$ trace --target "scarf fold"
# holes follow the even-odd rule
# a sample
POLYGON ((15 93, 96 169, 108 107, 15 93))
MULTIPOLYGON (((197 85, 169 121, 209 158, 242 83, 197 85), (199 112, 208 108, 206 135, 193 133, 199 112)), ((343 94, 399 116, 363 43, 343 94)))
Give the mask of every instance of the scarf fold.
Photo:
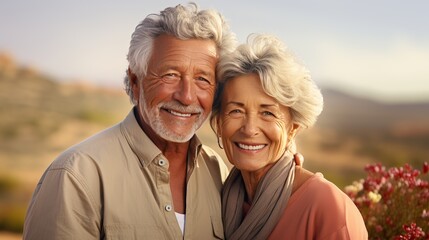
POLYGON ((222 213, 225 232, 225 238, 229 240, 267 239, 281 217, 286 207, 288 201, 291 195, 295 172, 295 163, 293 160, 293 155, 288 152, 279 160, 275 163, 258 184, 252 204, 245 218, 243 220, 243 205, 246 193, 244 183, 240 171, 234 167, 226 181, 222 193, 222 213))

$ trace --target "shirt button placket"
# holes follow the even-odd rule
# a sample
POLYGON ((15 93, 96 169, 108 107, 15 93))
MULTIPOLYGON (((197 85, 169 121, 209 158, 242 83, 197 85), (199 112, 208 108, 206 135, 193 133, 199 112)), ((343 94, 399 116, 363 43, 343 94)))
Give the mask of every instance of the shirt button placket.
POLYGON ((164 207, 167 212, 171 212, 172 210, 172 206, 170 204, 166 204, 168 205, 164 205, 166 206, 164 207))
POLYGON ((158 162, 159 166, 165 166, 166 162, 164 159, 160 159, 158 162))

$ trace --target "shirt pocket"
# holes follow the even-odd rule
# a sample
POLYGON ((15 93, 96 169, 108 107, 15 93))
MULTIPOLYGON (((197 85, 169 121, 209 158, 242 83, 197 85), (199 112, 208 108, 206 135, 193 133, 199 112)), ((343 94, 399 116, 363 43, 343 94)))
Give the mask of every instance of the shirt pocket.
POLYGON ((140 225, 120 224, 113 225, 105 226, 105 240, 122 240, 127 239, 125 240, 144 239, 168 239, 165 235, 163 230, 159 227, 154 225, 150 226, 145 225, 145 226, 140 225))
POLYGON ((222 221, 220 217, 215 216, 211 216, 211 220, 213 232, 214 237, 217 239, 224 239, 224 234, 222 221))

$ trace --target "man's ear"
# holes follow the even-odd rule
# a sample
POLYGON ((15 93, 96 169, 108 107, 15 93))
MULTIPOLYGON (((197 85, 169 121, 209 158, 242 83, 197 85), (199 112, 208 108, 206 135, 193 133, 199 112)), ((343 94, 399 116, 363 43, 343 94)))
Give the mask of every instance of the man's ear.
POLYGON ((132 90, 132 94, 133 94, 132 98, 134 102, 138 102, 137 101, 139 95, 139 93, 140 87, 139 89, 138 79, 136 75, 132 72, 130 68, 128 68, 127 71, 127 73, 131 90, 132 90))

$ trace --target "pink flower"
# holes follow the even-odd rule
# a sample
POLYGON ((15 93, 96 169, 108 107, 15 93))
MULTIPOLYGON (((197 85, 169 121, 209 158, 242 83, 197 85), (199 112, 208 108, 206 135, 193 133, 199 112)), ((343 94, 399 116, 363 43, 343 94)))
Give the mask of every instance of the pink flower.
POLYGON ((383 229, 384 228, 380 225, 377 225, 375 229, 377 232, 381 232, 383 229))
POLYGON ((424 162, 422 170, 423 174, 425 174, 429 172, 429 166, 428 162, 424 162))
POLYGON ((403 231, 404 229, 405 233, 396 237, 400 237, 398 238, 394 238, 397 239, 402 239, 411 240, 418 239, 421 237, 425 236, 425 234, 421 228, 416 225, 414 222, 409 225, 403 225, 403 231))
POLYGON ((368 230, 370 239, 429 239, 429 214, 428 210, 429 194, 429 183, 425 175, 429 170, 429 164, 424 162, 422 171, 415 169, 410 165, 406 164, 402 167, 395 167, 387 168, 379 163, 375 164, 365 166, 367 176, 363 179, 354 183, 346 188, 345 191, 353 201, 361 212, 368 230), (358 188, 356 183, 360 183, 362 187, 358 188))

